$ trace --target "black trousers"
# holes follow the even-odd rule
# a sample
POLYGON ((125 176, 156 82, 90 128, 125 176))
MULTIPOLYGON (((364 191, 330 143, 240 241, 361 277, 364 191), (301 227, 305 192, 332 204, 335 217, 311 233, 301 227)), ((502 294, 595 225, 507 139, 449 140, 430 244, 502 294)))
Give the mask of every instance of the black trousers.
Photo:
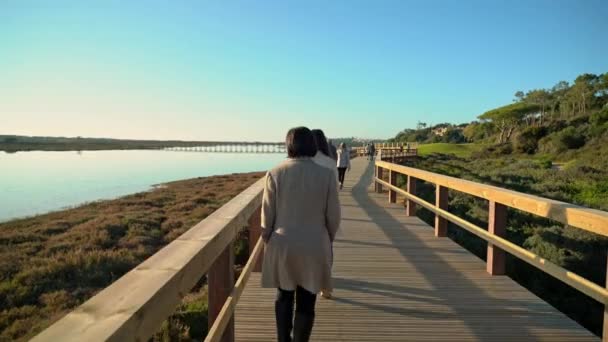
POLYGON ((347 168, 345 167, 338 167, 339 183, 342 184, 343 184, 345 176, 345 173, 347 168))
POLYGON ((275 303, 275 309, 278 338, 278 342, 285 342, 292 341, 291 336, 292 328, 294 331, 294 341, 307 341, 311 332, 315 314, 316 295, 299 286, 295 291, 284 290, 279 288, 277 292, 277 297, 275 303), (293 315, 294 301, 295 300, 296 313, 295 328, 294 326, 293 315))

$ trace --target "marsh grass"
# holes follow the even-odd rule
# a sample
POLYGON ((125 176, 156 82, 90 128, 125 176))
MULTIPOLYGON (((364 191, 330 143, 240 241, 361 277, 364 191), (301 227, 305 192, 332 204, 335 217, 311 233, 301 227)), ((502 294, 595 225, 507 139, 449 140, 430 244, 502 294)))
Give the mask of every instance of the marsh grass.
MULTIPOLYGON (((260 178, 263 173, 245 173, 192 179, 168 183, 161 187, 112 200, 89 203, 76 208, 0 223, 0 340, 24 340, 33 336, 107 286, 204 218, 260 178)), ((183 340, 199 337, 206 332, 206 325, 201 332, 187 325, 194 320, 206 319, 206 279, 203 277, 193 292, 187 296, 174 315, 164 324, 165 328, 154 338, 159 339, 179 336, 183 340)), ((247 247, 246 234, 241 234, 235 245, 238 261, 246 260, 247 247)))

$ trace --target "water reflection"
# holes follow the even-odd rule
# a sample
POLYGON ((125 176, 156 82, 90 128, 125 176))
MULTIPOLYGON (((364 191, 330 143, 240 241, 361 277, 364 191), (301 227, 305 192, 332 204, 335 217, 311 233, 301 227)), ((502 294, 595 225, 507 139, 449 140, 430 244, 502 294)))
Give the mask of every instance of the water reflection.
POLYGON ((147 150, 138 151, 88 151, 0 153, 0 221, 45 212, 100 199, 113 198, 130 193, 147 190, 154 184, 181 179, 238 172, 261 171, 266 170, 285 158, 284 154, 213 153, 147 150))

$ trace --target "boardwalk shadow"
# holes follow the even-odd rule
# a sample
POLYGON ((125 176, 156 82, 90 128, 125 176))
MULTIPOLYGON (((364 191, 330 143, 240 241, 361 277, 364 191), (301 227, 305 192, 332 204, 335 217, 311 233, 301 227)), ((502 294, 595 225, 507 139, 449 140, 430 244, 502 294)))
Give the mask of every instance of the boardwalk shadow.
MULTIPOLYGON (((429 285, 429 290, 349 279, 336 279, 336 288, 385 296, 398 300, 416 301, 447 306, 451 312, 447 313, 438 313, 431 310, 412 310, 371 303, 364 303, 346 298, 336 298, 336 301, 357 305, 370 309, 434 320, 457 319, 462 322, 477 340, 493 340, 497 339, 496 330, 501 330, 503 334, 510 335, 510 331, 500 322, 493 321, 492 313, 500 312, 501 319, 508 317, 510 330, 516 327, 511 338, 522 337, 527 340, 534 340, 538 338, 535 334, 536 328, 544 326, 548 328, 559 328, 559 321, 566 322, 566 317, 559 314, 542 302, 532 303, 528 301, 504 300, 493 297, 450 265, 439 253, 430 247, 424 250, 424 261, 420 261, 419 255, 420 249, 410 250, 400 246, 399 241, 407 240, 421 246, 427 245, 418 236, 407 229, 394 229, 404 224, 392 216, 395 210, 381 207, 368 191, 373 178, 373 164, 369 164, 359 180, 352 188, 353 197, 357 203, 385 234, 393 244, 389 247, 397 249, 403 258, 421 274, 429 285), (462 297, 463 288, 473 296, 462 297), (429 270, 429 262, 434 266, 429 270), (480 316, 488 318, 479 320, 480 316)), ((371 242, 355 242, 351 240, 337 240, 338 243, 352 243, 380 247, 386 247, 382 244, 371 242)))

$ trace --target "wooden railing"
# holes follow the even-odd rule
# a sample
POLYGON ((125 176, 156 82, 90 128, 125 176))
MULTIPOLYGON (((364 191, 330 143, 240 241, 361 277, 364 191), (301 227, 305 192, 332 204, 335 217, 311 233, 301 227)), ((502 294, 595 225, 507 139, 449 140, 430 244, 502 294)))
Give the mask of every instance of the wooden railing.
POLYGON ((210 330, 206 341, 234 341, 234 309, 251 272, 260 271, 260 257, 263 247, 260 237, 260 210, 264 183, 261 179, 220 208, 105 289, 35 337, 32 341, 147 341, 159 328, 162 322, 172 314, 182 299, 206 273, 208 278, 209 322, 199 322, 210 326, 210 330), (235 286, 233 243, 239 231, 245 226, 249 227, 250 257, 235 286))
POLYGON ((487 241, 487 271, 493 275, 505 275, 505 253, 509 253, 605 305, 604 322, 604 340, 608 340, 608 290, 533 253, 505 239, 507 219, 507 207, 513 208, 542 217, 552 219, 571 226, 604 236, 608 236, 608 213, 553 200, 451 177, 383 161, 375 161, 375 192, 382 192, 385 186, 388 190, 388 200, 395 204, 397 192, 405 197, 407 216, 415 216, 415 206, 419 205, 435 213, 435 237, 446 237, 448 221, 487 241), (489 201, 489 221, 487 230, 448 212, 448 189, 472 195, 489 201), (436 203, 430 203, 416 196, 416 179, 434 184, 436 189, 436 203), (406 176, 406 190, 396 186, 397 175, 406 176), (388 182, 382 179, 388 171, 388 182))
MULTIPOLYGON (((384 155, 386 159, 386 157, 395 157, 404 158, 415 157, 418 155, 418 151, 416 147, 402 145, 399 146, 387 147, 380 147, 376 149, 376 155, 384 155)), ((357 156, 367 156, 366 147, 353 147, 352 149, 357 156)))
POLYGON ((402 163, 409 159, 414 158, 418 156, 418 150, 410 148, 405 150, 387 149, 380 149, 377 155, 377 160, 386 161, 396 163, 402 163))

